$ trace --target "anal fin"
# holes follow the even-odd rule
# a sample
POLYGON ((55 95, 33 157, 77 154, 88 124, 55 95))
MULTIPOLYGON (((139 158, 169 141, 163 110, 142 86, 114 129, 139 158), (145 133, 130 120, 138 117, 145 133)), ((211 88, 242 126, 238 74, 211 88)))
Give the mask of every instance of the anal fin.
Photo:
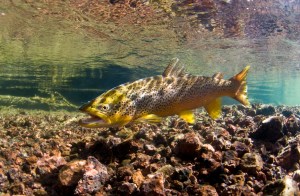
POLYGON ((218 98, 214 100, 210 102, 210 103, 205 106, 204 106, 209 115, 212 119, 216 119, 220 117, 221 113, 221 98, 218 98))
POLYGON ((181 118, 187 122, 193 124, 195 123, 195 117, 193 111, 189 110, 185 111, 183 111, 178 114, 180 117, 181 118))
POLYGON ((148 114, 146 115, 141 117, 134 121, 138 122, 153 123, 157 123, 161 122, 162 118, 154 114, 148 114))

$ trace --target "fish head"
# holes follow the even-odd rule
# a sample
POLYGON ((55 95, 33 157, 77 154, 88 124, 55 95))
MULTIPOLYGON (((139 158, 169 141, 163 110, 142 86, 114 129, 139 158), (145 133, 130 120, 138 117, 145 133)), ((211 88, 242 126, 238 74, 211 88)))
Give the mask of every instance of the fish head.
POLYGON ((116 90, 111 90, 101 95, 95 99, 80 107, 79 110, 90 115, 90 118, 82 119, 79 121, 79 125, 89 128, 114 127, 118 127, 123 126, 129 123, 133 118, 132 109, 130 110, 129 108, 132 103, 126 96, 124 92, 116 90))

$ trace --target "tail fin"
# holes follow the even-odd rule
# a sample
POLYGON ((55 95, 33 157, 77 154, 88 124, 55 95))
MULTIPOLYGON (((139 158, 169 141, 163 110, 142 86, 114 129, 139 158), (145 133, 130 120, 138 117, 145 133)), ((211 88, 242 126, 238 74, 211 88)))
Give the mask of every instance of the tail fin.
POLYGON ((237 88, 235 92, 234 93, 233 98, 240 102, 241 103, 246 106, 249 106, 250 104, 248 100, 247 93, 247 86, 246 79, 248 71, 250 68, 250 66, 248 65, 239 73, 231 78, 230 81, 231 81, 237 85, 237 88))

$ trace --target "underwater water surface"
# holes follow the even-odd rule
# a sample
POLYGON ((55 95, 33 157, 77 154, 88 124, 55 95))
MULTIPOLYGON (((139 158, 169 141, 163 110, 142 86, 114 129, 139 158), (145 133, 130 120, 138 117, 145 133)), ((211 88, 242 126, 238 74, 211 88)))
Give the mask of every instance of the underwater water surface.
MULTIPOLYGON (((161 74, 171 59, 177 57, 185 64, 188 72, 199 75, 211 76, 217 72, 223 72, 226 78, 230 78, 241 70, 247 65, 252 65, 248 78, 248 89, 250 102, 280 105, 300 105, 300 1, 210 1, 206 4, 201 1, 194 1, 190 4, 185 1, 144 1, 140 4, 128 4, 120 2, 108 1, 93 5, 65 3, 60 1, 54 1, 48 4, 42 1, 30 2, 21 0, 14 2, 0 2, 0 105, 28 109, 54 109, 65 108, 74 109, 105 91, 120 84, 145 77, 161 74)), ((225 104, 237 103, 225 98, 225 104)))

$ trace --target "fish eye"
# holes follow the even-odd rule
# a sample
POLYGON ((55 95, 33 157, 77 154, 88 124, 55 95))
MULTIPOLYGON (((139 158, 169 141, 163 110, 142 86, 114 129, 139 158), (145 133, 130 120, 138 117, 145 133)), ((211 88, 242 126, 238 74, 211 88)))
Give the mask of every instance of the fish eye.
POLYGON ((109 105, 107 104, 103 104, 99 106, 99 109, 106 111, 109 110, 109 105))

